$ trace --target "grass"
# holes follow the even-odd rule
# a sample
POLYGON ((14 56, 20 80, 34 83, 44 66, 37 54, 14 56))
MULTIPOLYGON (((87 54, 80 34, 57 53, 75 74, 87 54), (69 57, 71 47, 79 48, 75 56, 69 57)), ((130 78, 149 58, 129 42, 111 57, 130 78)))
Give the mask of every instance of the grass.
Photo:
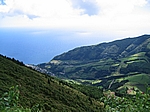
POLYGON ((124 79, 130 80, 128 81, 130 82, 135 82, 139 84, 149 84, 150 82, 150 76, 147 74, 137 74, 139 75, 130 76, 124 79))
MULTIPOLYGON (((24 108, 32 108, 34 104, 35 105, 38 104, 43 105, 43 111, 48 112, 53 111, 51 112, 64 111, 75 111, 73 112, 86 111, 88 110, 93 111, 101 111, 99 104, 100 102, 91 97, 91 92, 88 93, 90 94, 84 94, 84 86, 81 88, 83 88, 81 93, 81 91, 77 89, 79 85, 76 85, 76 89, 73 85, 75 84, 71 84, 56 78, 49 76, 45 74, 42 74, 30 68, 28 68, 23 65, 22 66, 16 63, 10 59, 5 58, 7 57, 0 56, 0 97, 2 97, 3 93, 8 92, 9 88, 15 85, 19 85, 19 89, 20 93, 18 103, 24 108)), ((101 93, 98 90, 99 94, 101 93)))
MULTIPOLYGON (((68 81, 72 83, 68 83, 64 81, 37 72, 24 66, 21 66, 17 64, 12 61, 0 56, 0 94, 2 97, 2 93, 7 91, 9 87, 15 85, 19 85, 20 95, 19 99, 20 98, 18 103, 24 108, 22 109, 31 109, 34 105, 38 104, 42 104, 45 111, 54 111, 52 112, 59 111, 88 111, 119 112, 128 112, 133 111, 137 112, 137 110, 149 112, 147 110, 149 109, 150 105, 148 101, 149 94, 145 94, 143 95, 140 93, 135 95, 140 95, 138 96, 134 96, 129 98, 123 97, 106 97, 101 94, 101 90, 96 87, 86 86, 80 84, 84 83, 93 84, 101 83, 103 81, 101 80, 89 80, 85 79, 85 80, 82 79, 74 81, 72 81, 74 80, 68 81), (128 106, 130 110, 126 110, 128 106), (76 84, 78 81, 80 85, 76 84), (147 101, 148 103, 145 102, 147 101)), ((132 87, 137 86, 141 91, 142 89, 145 93, 146 92, 145 87, 145 83, 149 83, 150 78, 148 74, 141 73, 143 74, 136 74, 139 72, 133 72, 132 76, 127 75, 127 77, 122 78, 118 78, 113 82, 118 84, 120 83, 124 80, 129 80, 129 82, 124 84, 122 87, 132 87)), ((95 68, 103 65, 104 69, 108 69, 107 67, 112 64, 112 60, 111 60, 106 63, 103 63, 97 62, 102 65, 97 65, 95 68)), ((94 68, 90 68, 93 64, 87 64, 89 68, 82 68, 81 70, 87 70, 92 69, 94 68)), ((108 81, 103 84, 108 84, 112 82, 111 76, 110 76, 108 81)), ((86 77, 87 73, 84 73, 83 76, 86 77)), ((76 67, 79 65, 75 65, 76 67)), ((80 72, 82 71, 77 71, 80 72)))
POLYGON ((150 49, 150 42, 147 46, 148 49, 150 49))
POLYGON ((0 99, 0 111, 3 112, 42 112, 42 109, 39 104, 35 105, 31 108, 25 108, 21 106, 18 102, 19 102, 19 92, 18 85, 16 86, 14 88, 14 86, 9 89, 9 91, 4 93, 0 99))
POLYGON ((129 88, 134 88, 132 87, 137 88, 138 88, 139 92, 140 91, 146 92, 146 86, 144 85, 150 84, 150 76, 147 74, 138 74, 136 75, 128 76, 124 78, 117 79, 118 83, 119 82, 123 80, 128 80, 130 81, 126 83, 122 86, 117 89, 126 88, 126 87, 129 88))
MULTIPOLYGON (((120 82, 124 80, 128 80, 129 82, 126 83, 125 86, 128 86, 126 85, 131 86, 136 86, 140 87, 141 86, 145 88, 146 83, 147 84, 150 84, 150 75, 142 73, 143 74, 139 74, 135 73, 135 76, 133 72, 133 75, 129 76, 131 75, 127 75, 127 77, 116 79, 116 81, 120 82)), ((144 90, 140 88, 138 88, 141 90, 144 90)))
MULTIPOLYGON (((131 96, 121 97, 116 96, 115 93, 109 90, 110 91, 105 91, 103 92, 104 96, 97 96, 97 97, 101 103, 99 103, 97 104, 101 107, 101 111, 104 112, 150 112, 150 101, 149 103, 150 98, 150 94, 149 93, 150 89, 148 86, 147 91, 147 93, 142 93, 139 91, 137 89, 135 94, 131 96)), ((33 106, 31 107, 33 108, 25 108, 21 106, 18 102, 19 102, 19 92, 18 85, 16 86, 14 88, 14 86, 10 88, 8 92, 4 93, 0 99, 0 111, 3 112, 43 112, 43 108, 44 109, 42 105, 37 104, 33 106)), ((91 86, 87 86, 87 88, 85 89, 89 90, 95 94, 94 92, 96 88, 91 88, 91 86)), ((83 91, 84 88, 81 84, 80 88, 78 85, 78 89, 81 91, 83 91)), ((85 92, 84 90, 85 94, 89 94, 89 91, 85 92)), ((91 100, 91 104, 93 103, 92 100, 93 99, 88 99, 91 100)), ((70 111, 67 109, 63 111, 70 111)), ((100 110, 98 111, 93 111, 96 112, 100 112, 100 110)), ((88 110, 89 112, 94 110, 88 110)), ((63 112, 61 109, 60 112, 63 112)), ((75 85, 74 87, 76 87, 75 85)), ((52 111, 54 111, 53 109, 52 111)))
POLYGON ((95 80, 91 82, 93 83, 92 84, 100 83, 102 80, 95 80))
POLYGON ((146 56, 146 52, 142 52, 135 54, 125 58, 114 59, 114 58, 101 59, 93 61, 75 61, 77 60, 57 61, 61 63, 57 64, 56 62, 56 66, 54 66, 52 65, 50 69, 55 75, 61 78, 65 78, 72 79, 76 81, 75 83, 103 86, 104 84, 106 85, 114 79, 117 81, 114 83, 121 83, 122 85, 121 81, 128 80, 129 80, 128 84, 133 85, 135 85, 140 86, 136 83, 139 83, 139 85, 141 81, 143 85, 144 82, 148 83, 147 77, 146 77, 150 72, 149 65, 150 67, 149 60, 148 62, 149 58, 146 56), (139 76, 134 76, 138 74, 136 73, 142 74, 146 74, 143 76, 144 78, 143 80, 139 74, 139 76), (100 80, 101 78, 101 82, 96 80, 100 80), (106 79, 106 81, 103 81, 103 79, 106 79), (138 82, 135 83, 136 79, 138 82))
MULTIPOLYGON (((150 92, 150 87, 147 88, 147 93, 141 93, 140 91, 136 90, 136 93, 134 93, 135 95, 123 97, 119 97, 115 95, 115 93, 109 90, 110 91, 104 91, 104 96, 97 96, 97 97, 99 100, 98 105, 102 108, 99 110, 94 112, 100 112, 101 109, 101 112, 150 112, 150 97, 149 90, 150 92)), ((0 99, 0 111, 3 112, 43 112, 43 106, 38 104, 34 105, 30 108, 26 108, 22 107, 19 103, 19 92, 18 85, 16 86, 14 88, 14 86, 9 89, 9 91, 4 93, 0 99)), ((96 88, 91 88, 91 86, 87 86, 87 88, 88 92, 82 90, 86 87, 83 87, 81 84, 80 88, 78 85, 78 88, 81 91, 85 92, 85 94, 89 94, 89 90, 90 91, 94 94, 95 94, 94 92, 96 88)), ((67 109, 63 110, 60 110, 60 112, 66 111, 70 111, 67 109)), ((91 98, 90 97, 89 100, 91 101, 91 105, 93 102, 91 98)), ((94 111, 92 110, 88 110, 86 111, 92 112, 94 111)), ((55 111, 53 108, 52 111, 55 111)), ((73 86, 76 87, 77 87, 77 86, 73 86)))

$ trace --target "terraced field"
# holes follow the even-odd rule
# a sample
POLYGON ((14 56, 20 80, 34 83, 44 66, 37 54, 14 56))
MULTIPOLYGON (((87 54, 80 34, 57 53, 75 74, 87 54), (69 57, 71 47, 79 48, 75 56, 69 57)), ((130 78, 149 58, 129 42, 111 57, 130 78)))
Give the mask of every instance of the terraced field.
POLYGON ((150 74, 150 36, 148 35, 144 35, 139 37, 133 38, 129 38, 121 40, 119 40, 107 43, 103 43, 96 45, 79 47, 57 56, 52 59, 49 63, 45 63, 38 65, 41 68, 51 72, 56 76, 63 79, 68 80, 73 80, 74 82, 88 85, 92 85, 102 87, 105 89, 109 89, 116 90, 121 87, 126 87, 126 85, 133 86, 135 86, 142 90, 145 84, 150 84, 150 81, 148 81, 148 78, 150 74), (145 82, 146 83, 141 83, 141 82, 145 82))

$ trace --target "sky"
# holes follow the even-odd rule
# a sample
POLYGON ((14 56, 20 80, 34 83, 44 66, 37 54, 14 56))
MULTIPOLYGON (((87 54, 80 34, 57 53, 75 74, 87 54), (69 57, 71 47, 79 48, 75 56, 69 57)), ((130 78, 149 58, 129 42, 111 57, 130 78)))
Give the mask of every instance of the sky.
MULTIPOLYGON (((21 40, 22 33, 18 33, 21 31, 22 32, 25 30, 26 35, 34 36, 36 41, 36 35, 40 36, 44 35, 51 40, 57 40, 56 43, 59 42, 63 43, 61 48, 66 44, 71 47, 67 47, 58 52, 62 52, 75 47, 78 46, 95 44, 129 37, 134 37, 150 33, 149 28, 150 30, 150 0, 0 0, 0 29, 3 29, 4 29, 9 33, 16 29, 15 31, 18 32, 15 36, 19 36, 21 40)), ((0 36, 4 36, 2 30, 0 36)), ((9 38, 14 38, 14 37, 9 35, 9 38)), ((43 39, 41 42, 47 41, 43 39)))

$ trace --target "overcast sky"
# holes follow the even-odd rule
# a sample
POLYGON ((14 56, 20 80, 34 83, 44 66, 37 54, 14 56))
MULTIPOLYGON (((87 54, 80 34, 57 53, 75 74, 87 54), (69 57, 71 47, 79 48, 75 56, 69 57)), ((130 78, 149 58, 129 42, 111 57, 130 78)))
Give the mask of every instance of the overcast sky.
MULTIPOLYGON (((48 38, 54 39, 57 34, 57 41, 61 40, 61 43, 63 40, 63 45, 59 47, 62 47, 67 41, 67 44, 69 40, 71 46, 65 49, 70 49, 77 46, 93 44, 100 43, 106 41, 110 41, 122 38, 139 36, 145 34, 150 34, 150 0, 0 0, 0 29, 9 29, 7 33, 12 29, 24 28, 27 29, 33 29, 30 31, 24 33, 30 33, 30 36, 36 37, 36 35, 40 36, 44 35, 48 38), (47 34, 52 35, 54 36, 48 36, 47 34)), ((21 33, 17 35, 21 37, 21 33)))

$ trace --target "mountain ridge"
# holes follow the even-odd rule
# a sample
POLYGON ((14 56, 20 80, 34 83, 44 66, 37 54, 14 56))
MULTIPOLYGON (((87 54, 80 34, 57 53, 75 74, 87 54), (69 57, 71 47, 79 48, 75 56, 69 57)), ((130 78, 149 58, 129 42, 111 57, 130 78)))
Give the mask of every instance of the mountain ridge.
MULTIPOLYGON (((137 47, 137 45, 142 43, 142 42, 150 37, 150 35, 142 35, 144 36, 140 36, 135 38, 127 38, 106 43, 101 43, 97 45, 87 46, 79 47, 62 54, 57 56, 52 59, 53 60, 94 60, 102 58, 106 58, 109 57, 110 54, 111 58, 114 57, 119 56, 124 57, 124 55, 126 56, 134 54, 131 52, 131 53, 127 55, 125 51, 128 50, 126 51, 133 51, 133 49, 137 47), (136 46, 128 46, 132 44, 133 44, 136 46), (75 52, 75 53, 71 55, 71 52, 75 52), (114 54, 116 53, 118 53, 118 54, 114 54), (115 50, 115 53, 114 52, 115 50)), ((135 50, 134 53, 136 52, 135 50)))
MULTIPOLYGON (((115 88, 117 87, 113 87, 113 84, 117 83, 117 85, 119 89, 120 85, 133 85, 138 86, 139 82, 138 80, 138 84, 136 84, 130 79, 134 79, 131 77, 134 76, 134 78, 145 77, 146 83, 150 84, 150 81, 148 81, 150 72, 150 35, 143 35, 138 37, 132 38, 128 38, 114 41, 106 43, 101 43, 97 45, 79 47, 64 53, 53 58, 50 62, 37 65, 41 68, 51 72, 52 73, 56 76, 60 78, 71 79, 79 81, 80 80, 84 80, 89 84, 92 85, 91 80, 100 80, 99 83, 93 85, 95 85, 102 86, 105 88, 109 88, 109 85, 113 82, 112 86, 110 87, 115 88), (88 82, 85 80, 89 80, 89 82, 88 82), (119 82, 119 81, 123 81, 124 82, 119 82)), ((81 83, 84 81, 80 81, 81 83)), ((142 85, 144 87, 143 82, 142 85)))

